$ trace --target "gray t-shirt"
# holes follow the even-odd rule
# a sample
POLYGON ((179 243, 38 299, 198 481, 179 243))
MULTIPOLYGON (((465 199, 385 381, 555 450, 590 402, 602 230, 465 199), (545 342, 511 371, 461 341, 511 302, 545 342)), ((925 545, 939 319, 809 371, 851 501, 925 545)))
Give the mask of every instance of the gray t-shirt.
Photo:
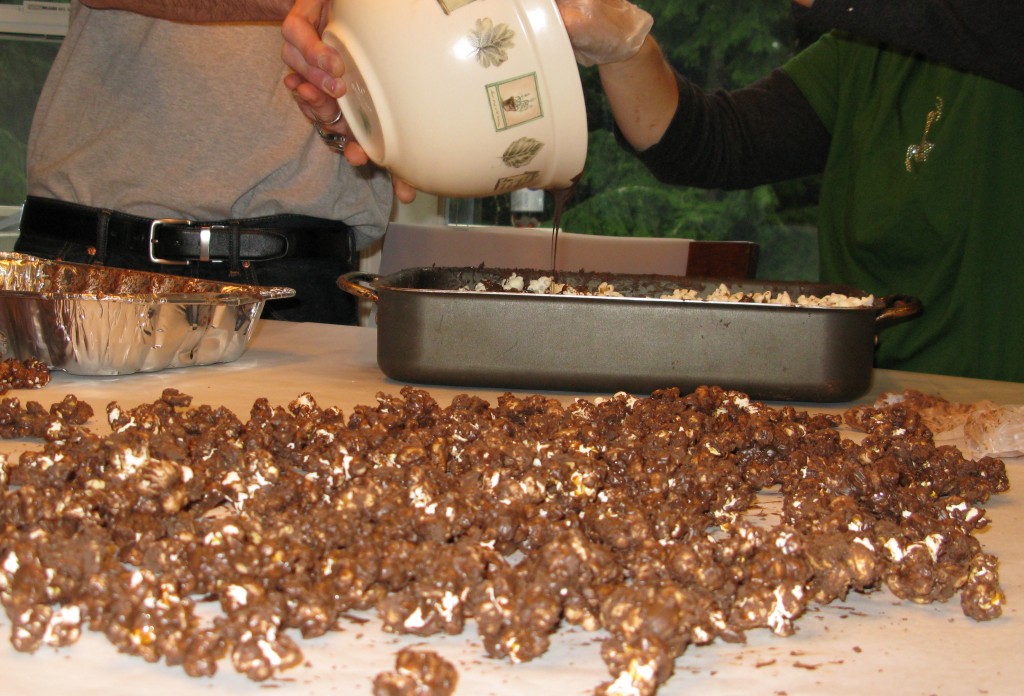
POLYGON ((281 81, 288 72, 279 55, 283 40, 277 24, 185 24, 154 19, 126 11, 93 10, 73 2, 70 28, 41 94, 30 135, 27 166, 29 194, 150 217, 182 217, 200 220, 256 217, 286 213, 340 220, 353 227, 360 248, 382 235, 391 211, 393 192, 388 174, 373 166, 354 168, 324 145, 281 81))

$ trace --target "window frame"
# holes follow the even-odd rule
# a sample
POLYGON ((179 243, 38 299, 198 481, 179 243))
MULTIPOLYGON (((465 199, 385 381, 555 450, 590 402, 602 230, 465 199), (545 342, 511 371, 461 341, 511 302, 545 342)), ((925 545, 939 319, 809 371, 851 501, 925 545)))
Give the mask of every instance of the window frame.
POLYGON ((44 37, 66 36, 70 15, 70 0, 63 2, 46 2, 34 0, 26 0, 20 4, 0 4, 0 34, 34 35, 44 37))

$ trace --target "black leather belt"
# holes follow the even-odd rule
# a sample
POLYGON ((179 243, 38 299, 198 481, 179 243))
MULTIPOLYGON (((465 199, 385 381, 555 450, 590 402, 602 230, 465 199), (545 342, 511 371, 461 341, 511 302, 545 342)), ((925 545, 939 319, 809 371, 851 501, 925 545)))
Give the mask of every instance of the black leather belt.
POLYGON ((29 236, 41 236, 96 248, 101 258, 109 247, 136 253, 156 264, 184 265, 193 262, 221 262, 265 261, 289 257, 340 257, 351 261, 354 251, 351 229, 343 223, 309 216, 287 214, 237 220, 199 221, 173 218, 153 219, 61 201, 29 196, 23 210, 19 233, 29 236))

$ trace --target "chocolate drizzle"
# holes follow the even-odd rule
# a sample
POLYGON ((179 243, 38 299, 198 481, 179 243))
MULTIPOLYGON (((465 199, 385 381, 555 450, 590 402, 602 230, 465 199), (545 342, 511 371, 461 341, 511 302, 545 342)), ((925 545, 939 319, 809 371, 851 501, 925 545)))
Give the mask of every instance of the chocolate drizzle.
POLYGON ((568 187, 553 189, 549 189, 553 195, 554 203, 550 260, 550 265, 553 277, 558 278, 557 253, 559 234, 561 227, 561 219, 566 204, 572 197, 579 181, 582 176, 582 172, 575 176, 568 187))

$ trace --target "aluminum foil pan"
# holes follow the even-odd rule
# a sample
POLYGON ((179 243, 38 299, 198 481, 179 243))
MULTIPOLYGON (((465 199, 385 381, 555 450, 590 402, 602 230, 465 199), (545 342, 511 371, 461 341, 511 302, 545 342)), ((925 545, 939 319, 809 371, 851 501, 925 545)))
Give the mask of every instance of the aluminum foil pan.
POLYGON ((246 350, 266 300, 291 297, 296 293, 290 288, 234 285, 170 275, 51 261, 14 253, 0 253, 0 358, 37 358, 52 368, 83 375, 114 375, 234 361, 246 350))

